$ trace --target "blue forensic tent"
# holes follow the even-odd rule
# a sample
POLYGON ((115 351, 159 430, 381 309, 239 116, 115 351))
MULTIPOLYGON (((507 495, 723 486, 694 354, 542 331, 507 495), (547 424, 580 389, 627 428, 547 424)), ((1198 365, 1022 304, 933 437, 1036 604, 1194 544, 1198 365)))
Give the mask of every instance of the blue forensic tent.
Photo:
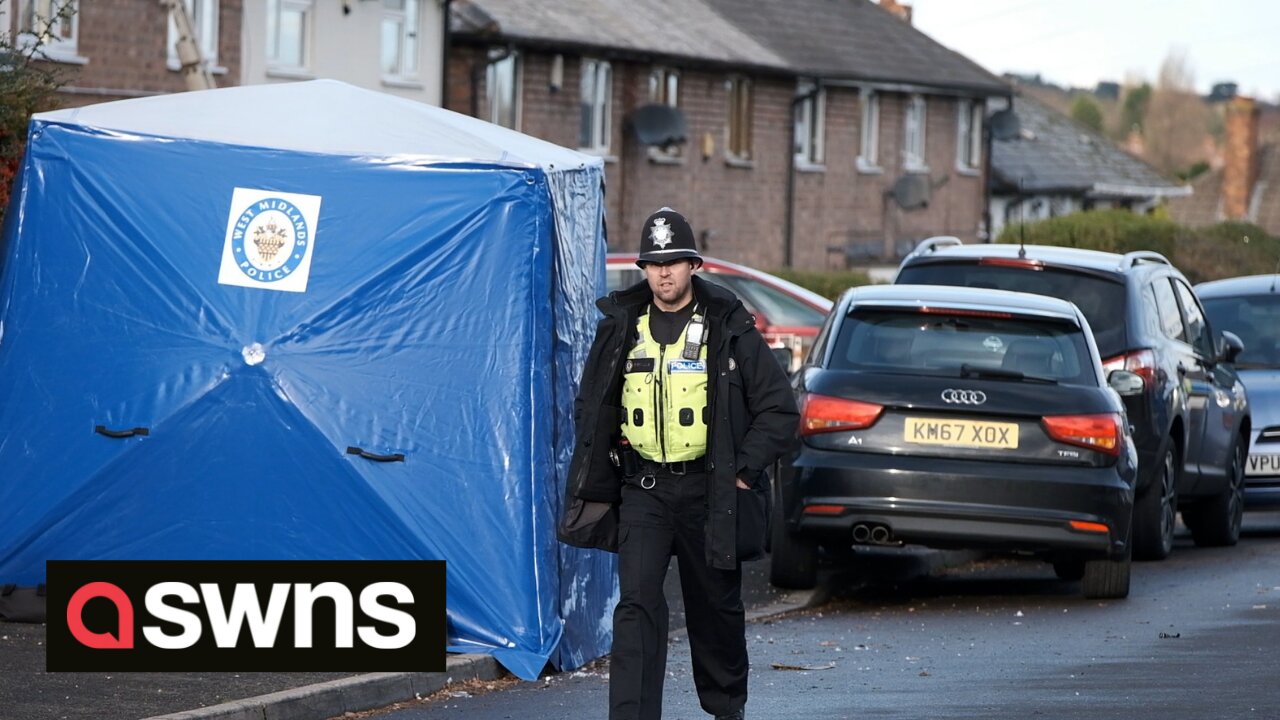
POLYGON ((596 159, 467 116, 330 81, 224 89, 111 103, 36 115, 6 224, 0 294, 0 584, 40 585, 49 559, 446 559, 450 650, 490 652, 519 677, 534 679, 547 661, 570 669, 608 651, 615 588, 612 555, 560 546, 554 533, 573 439, 572 399, 597 316, 593 303, 604 277, 603 165, 596 159))

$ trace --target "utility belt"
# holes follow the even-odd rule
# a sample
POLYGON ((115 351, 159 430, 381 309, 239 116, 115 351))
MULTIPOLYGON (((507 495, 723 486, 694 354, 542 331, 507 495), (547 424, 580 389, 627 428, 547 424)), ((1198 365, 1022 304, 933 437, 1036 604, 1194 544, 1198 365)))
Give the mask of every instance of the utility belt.
POLYGON ((637 475, 651 475, 682 476, 688 474, 706 472, 706 461, 705 456, 691 460, 665 463, 652 461, 644 458, 639 458, 637 475))
POLYGON ((656 486, 659 478, 664 478, 668 480, 682 478, 687 475, 699 475, 706 472, 706 460, 704 456, 693 460, 664 463, 638 458, 636 473, 626 474, 623 479, 623 483, 637 486, 646 490, 651 490, 656 486))

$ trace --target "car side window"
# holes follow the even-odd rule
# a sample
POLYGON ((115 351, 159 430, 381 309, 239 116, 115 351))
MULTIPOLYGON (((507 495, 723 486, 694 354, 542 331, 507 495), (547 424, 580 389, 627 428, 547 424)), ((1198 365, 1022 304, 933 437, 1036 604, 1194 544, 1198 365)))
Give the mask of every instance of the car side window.
POLYGON ((1209 326, 1202 308, 1189 287, 1179 279, 1172 280, 1185 316, 1188 335, 1191 344, 1206 358, 1214 358, 1214 345, 1209 326))
POLYGON ((1167 337, 1186 342, 1188 341, 1179 307, 1172 287, 1168 278, 1162 277, 1153 281, 1152 286, 1154 293, 1162 331, 1167 337))

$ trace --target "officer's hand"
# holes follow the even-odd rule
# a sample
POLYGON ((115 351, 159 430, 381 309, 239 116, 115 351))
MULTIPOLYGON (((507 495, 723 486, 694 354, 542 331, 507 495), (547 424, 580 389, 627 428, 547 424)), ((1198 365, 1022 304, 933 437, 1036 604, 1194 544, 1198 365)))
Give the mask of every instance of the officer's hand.
POLYGON ((749 489, 749 485, 740 478, 736 478, 736 484, 737 488, 742 489, 749 489))

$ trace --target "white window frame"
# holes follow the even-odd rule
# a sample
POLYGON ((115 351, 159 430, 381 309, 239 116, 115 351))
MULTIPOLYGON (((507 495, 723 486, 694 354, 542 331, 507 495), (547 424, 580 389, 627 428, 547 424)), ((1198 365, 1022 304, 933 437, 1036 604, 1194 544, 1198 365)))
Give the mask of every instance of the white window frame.
POLYGON ((422 0, 383 0, 383 12, 381 21, 380 52, 379 62, 383 80, 395 83, 416 83, 419 79, 422 49, 421 45, 422 0), (388 24, 394 25, 396 37, 395 58, 395 67, 388 69, 385 64, 387 49, 386 45, 388 24), (403 7, 390 7, 392 1, 403 7))
POLYGON ((29 47, 41 41, 40 57, 54 62, 84 64, 89 61, 78 54, 79 0, 24 0, 18 6, 19 45, 29 47), (47 20, 66 7, 72 8, 68 16, 59 18, 50 25, 47 20), (40 30, 39 38, 34 30, 40 30))
POLYGON ((732 75, 726 81, 727 118, 725 136, 725 155, 728 162, 740 164, 751 164, 754 159, 753 117, 754 113, 754 88, 751 78, 741 75, 732 75), (741 147, 735 147, 733 141, 736 135, 741 141, 741 147))
POLYGON ((902 153, 904 170, 913 171, 923 172, 928 171, 926 160, 927 140, 927 104, 923 95, 913 94, 908 97, 904 114, 904 136, 902 153))
POLYGON ((522 119, 522 86, 523 64, 518 51, 501 48, 490 49, 488 63, 486 67, 486 92, 487 120, 492 123, 515 130, 520 130, 522 119), (497 93, 503 89, 502 84, 498 83, 500 73, 508 76, 509 96, 505 105, 496 102, 497 93), (500 117, 500 107, 510 107, 511 118, 500 117))
POLYGON ((793 140, 796 166, 801 169, 820 169, 824 167, 825 113, 825 89, 812 81, 802 79, 797 86, 796 97, 801 97, 813 92, 812 96, 800 101, 795 108, 795 122, 793 140))
MULTIPOLYGON (((218 21, 220 10, 220 0, 183 0, 193 23, 197 42, 206 65, 212 72, 227 72, 218 63, 218 50, 219 28, 218 21)), ((171 12, 168 19, 167 54, 167 67, 171 70, 180 70, 181 64, 177 51, 178 31, 171 12)))
MULTIPOLYGON (((656 66, 650 73, 648 83, 648 97, 650 103, 661 104, 674 108, 679 108, 680 92, 680 70, 666 66, 656 66)), ((666 147, 652 146, 648 148, 648 153, 651 159, 660 161, 665 160, 679 160, 683 155, 683 143, 674 143, 666 147)))
POLYGON ((314 33, 313 27, 315 10, 314 0, 266 0, 267 16, 266 55, 269 74, 299 77, 311 77, 312 48, 314 33), (280 17, 286 12, 297 12, 302 14, 301 35, 298 40, 301 51, 300 63, 295 64, 283 61, 274 53, 278 53, 278 38, 272 36, 280 34, 280 17))
POLYGON ((983 147, 983 133, 984 108, 982 103, 969 99, 962 99, 957 104, 957 148, 956 167, 959 172, 967 174, 978 174, 982 163, 983 147))
POLYGON ((867 88, 860 90, 860 113, 861 117, 859 153, 856 160, 857 169, 864 173, 879 173, 883 172, 880 162, 880 94, 874 90, 867 88))
POLYGON ((578 140, 579 149, 584 152, 604 156, 608 155, 611 147, 612 125, 612 65, 607 61, 594 58, 582 57, 580 67, 580 93, 579 98, 580 118, 578 140), (582 109, 589 106, 590 110, 589 117, 582 115, 582 109), (583 121, 589 122, 590 127, 583 127, 583 121))

